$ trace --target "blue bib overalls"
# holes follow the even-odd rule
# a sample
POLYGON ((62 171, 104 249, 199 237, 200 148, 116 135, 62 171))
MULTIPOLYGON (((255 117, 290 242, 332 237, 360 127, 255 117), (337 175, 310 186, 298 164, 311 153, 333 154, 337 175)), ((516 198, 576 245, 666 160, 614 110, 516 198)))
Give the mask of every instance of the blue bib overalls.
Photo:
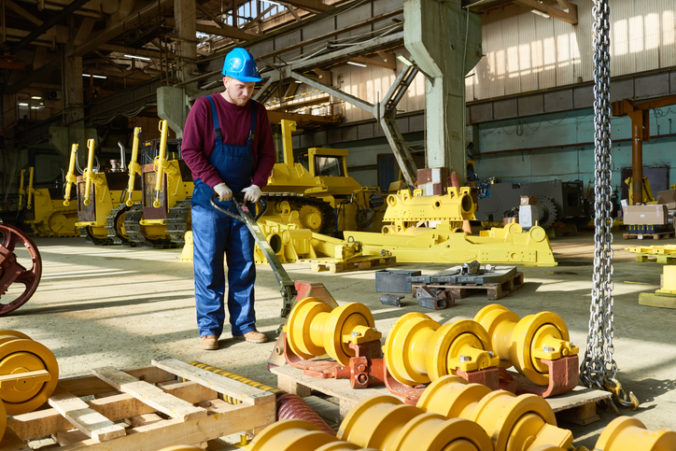
MULTIPOLYGON (((216 210, 209 203, 214 190, 198 178, 195 182, 192 200, 192 226, 193 232, 195 296, 198 328, 201 336, 210 335, 221 336, 225 317, 224 306, 225 279, 223 258, 225 253, 228 270, 228 310, 230 314, 231 331, 233 335, 242 335, 255 329, 254 295, 255 265, 253 260, 254 240, 243 222, 235 220, 216 210)), ((246 144, 240 145, 224 144, 214 101, 209 95, 215 137, 213 150, 209 159, 227 186, 236 194, 250 185, 254 167, 254 160, 251 149, 253 141, 256 118, 256 103, 252 101, 252 108, 250 132, 246 144)), ((229 207, 232 202, 222 202, 223 207, 229 207)))

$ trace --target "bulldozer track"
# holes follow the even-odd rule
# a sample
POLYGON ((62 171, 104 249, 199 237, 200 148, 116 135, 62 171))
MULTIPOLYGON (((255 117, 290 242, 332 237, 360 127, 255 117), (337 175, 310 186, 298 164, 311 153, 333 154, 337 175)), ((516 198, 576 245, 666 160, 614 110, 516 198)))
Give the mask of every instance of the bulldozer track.
POLYGON ((183 246, 185 243, 184 237, 186 232, 189 228, 189 221, 191 213, 191 200, 189 199, 183 201, 177 202, 174 207, 169 210, 166 222, 167 232, 170 238, 171 243, 177 246, 183 246))
POLYGON ((78 228, 80 232, 80 236, 93 243, 96 245, 111 245, 115 243, 109 238, 98 238, 93 235, 89 226, 79 227, 78 228))
POLYGON ((143 215, 143 208, 141 204, 138 204, 131 207, 127 212, 124 222, 125 229, 128 239, 128 244, 132 246, 138 246, 147 245, 156 248, 173 248, 178 246, 168 239, 150 239, 144 236, 140 222, 143 215))
POLYGON ((310 206, 318 209, 321 216, 321 224, 315 232, 327 235, 334 235, 337 225, 337 216, 330 204, 318 198, 311 197, 289 193, 263 193, 263 196, 269 201, 282 202, 287 201, 293 211, 300 211, 303 206, 310 206))
POLYGON ((106 225, 107 234, 109 239, 112 240, 113 244, 125 244, 128 242, 127 238, 122 235, 120 230, 118 230, 117 225, 118 218, 123 214, 128 211, 130 207, 129 207, 124 203, 120 203, 117 207, 113 208, 107 218, 106 225))

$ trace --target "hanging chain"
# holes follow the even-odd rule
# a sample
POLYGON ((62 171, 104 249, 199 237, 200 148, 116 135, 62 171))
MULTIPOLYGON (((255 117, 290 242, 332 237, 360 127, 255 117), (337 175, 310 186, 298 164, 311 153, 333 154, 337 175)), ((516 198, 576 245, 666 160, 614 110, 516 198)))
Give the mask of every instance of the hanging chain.
POLYGON ((613 222, 611 215, 612 209, 611 190, 612 164, 610 122, 611 109, 610 100, 609 5, 609 0, 594 0, 592 11, 593 19, 594 132, 594 148, 595 171, 594 204, 595 217, 593 287, 592 286, 589 326, 585 355, 580 370, 580 377, 585 385, 611 391, 615 395, 614 400, 623 407, 638 408, 638 401, 631 392, 627 394, 616 379, 617 365, 613 358, 614 351, 613 340, 613 284, 612 279, 613 269, 612 262, 613 252, 611 247, 613 239, 611 231, 613 222))

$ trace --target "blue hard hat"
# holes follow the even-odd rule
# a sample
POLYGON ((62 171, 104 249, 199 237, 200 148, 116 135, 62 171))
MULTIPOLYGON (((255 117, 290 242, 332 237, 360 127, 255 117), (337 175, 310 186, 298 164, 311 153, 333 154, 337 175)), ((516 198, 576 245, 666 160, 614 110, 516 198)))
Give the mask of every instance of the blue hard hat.
POLYGON ((233 49, 226 55, 222 72, 223 75, 236 79, 243 82, 257 82, 262 80, 256 66, 254 58, 249 51, 243 48, 237 47, 233 49))

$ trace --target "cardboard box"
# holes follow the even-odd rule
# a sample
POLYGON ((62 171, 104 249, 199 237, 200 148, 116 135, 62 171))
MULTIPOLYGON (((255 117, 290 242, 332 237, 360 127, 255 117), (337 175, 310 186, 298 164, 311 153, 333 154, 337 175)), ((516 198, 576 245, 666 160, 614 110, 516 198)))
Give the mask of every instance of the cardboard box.
POLYGON ((666 205, 660 204, 650 204, 648 205, 630 205, 623 208, 623 223, 628 225, 633 224, 663 225, 668 223, 668 213, 666 205))
POLYGON ((657 199, 658 204, 662 204, 666 205, 668 210, 676 210, 676 190, 667 190, 658 192, 657 199))

